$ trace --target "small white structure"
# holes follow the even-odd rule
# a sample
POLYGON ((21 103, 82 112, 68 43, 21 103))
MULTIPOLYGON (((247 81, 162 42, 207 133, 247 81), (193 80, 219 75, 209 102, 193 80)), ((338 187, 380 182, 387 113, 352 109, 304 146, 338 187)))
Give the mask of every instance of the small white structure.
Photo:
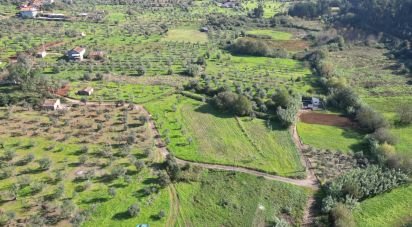
POLYGON ((43 102, 42 107, 43 110, 53 111, 57 110, 62 109, 62 105, 61 104, 60 99, 47 99, 43 102))
POLYGON ((322 109, 322 103, 320 99, 315 97, 303 97, 302 100, 303 107, 304 109, 308 109, 315 110, 322 109))
POLYGON ((79 61, 83 60, 85 52, 86 52, 86 49, 81 47, 77 47, 67 52, 67 56, 69 60, 81 60, 79 61))
POLYGON ((46 57, 47 53, 45 50, 44 50, 37 52, 36 55, 37 58, 42 58, 46 57))
POLYGON ((28 18, 34 18, 38 15, 38 11, 37 8, 33 7, 24 7, 26 8, 21 8, 20 12, 20 16, 25 19, 28 18))
POLYGON ((94 91, 95 90, 91 87, 87 87, 83 89, 78 91, 78 93, 77 91, 78 95, 83 95, 90 96, 94 91))

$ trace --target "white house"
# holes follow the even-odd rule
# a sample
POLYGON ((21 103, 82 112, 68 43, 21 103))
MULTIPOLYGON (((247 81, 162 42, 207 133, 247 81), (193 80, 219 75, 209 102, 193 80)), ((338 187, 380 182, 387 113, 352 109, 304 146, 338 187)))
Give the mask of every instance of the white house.
POLYGON ((53 111, 55 110, 62 109, 62 105, 61 104, 60 99, 47 99, 43 102, 42 107, 42 109, 45 110, 49 110, 53 111))
POLYGON ((75 47, 75 48, 67 52, 67 56, 69 60, 81 60, 79 61, 83 60, 85 52, 86 52, 86 49, 81 47, 75 47))
POLYGON ((37 58, 42 58, 46 57, 47 53, 45 50, 44 50, 37 52, 36 55, 37 58))
POLYGON ((20 16, 23 18, 35 18, 37 16, 38 12, 37 8, 33 7, 24 7, 26 8, 21 8, 20 12, 20 16))

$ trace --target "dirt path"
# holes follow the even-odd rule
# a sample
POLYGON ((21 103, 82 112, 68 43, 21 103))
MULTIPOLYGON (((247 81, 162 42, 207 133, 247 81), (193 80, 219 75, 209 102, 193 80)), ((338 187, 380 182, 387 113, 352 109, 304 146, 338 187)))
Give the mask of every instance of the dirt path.
MULTIPOLYGON (((300 153, 301 163, 305 166, 307 178, 309 180, 319 186, 319 182, 308 159, 304 156, 303 151, 305 148, 305 146, 299 136, 297 129, 297 124, 295 123, 291 128, 292 138, 298 149, 300 153)), ((313 226, 313 223, 315 215, 315 211, 314 207, 316 202, 314 197, 313 195, 308 198, 308 199, 304 212, 302 226, 307 226, 305 227, 313 226)), ((301 114, 308 112, 304 110, 303 111, 299 111, 297 115, 297 120, 299 119, 301 114)))

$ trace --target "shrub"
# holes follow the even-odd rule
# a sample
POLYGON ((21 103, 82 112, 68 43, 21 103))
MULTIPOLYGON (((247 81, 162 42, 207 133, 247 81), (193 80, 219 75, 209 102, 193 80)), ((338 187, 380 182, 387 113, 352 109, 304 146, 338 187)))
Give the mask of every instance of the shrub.
POLYGON ((355 92, 351 89, 346 87, 344 88, 335 90, 332 93, 328 98, 328 105, 345 111, 348 112, 347 110, 351 108, 351 107, 356 109, 359 105, 359 98, 355 92))
POLYGON ((134 204, 130 206, 129 206, 127 211, 130 217, 137 217, 135 216, 139 215, 140 211, 140 206, 139 208, 138 204, 134 204))
POLYGON ((374 139, 380 142, 381 143, 388 143, 393 145, 396 144, 397 140, 390 132, 389 129, 385 128, 379 128, 370 136, 374 139))
POLYGON ((352 213, 344 204, 340 203, 338 203, 335 208, 332 209, 330 215, 333 222, 333 226, 338 227, 354 227, 356 226, 352 213))
POLYGON ((237 40, 231 45, 228 48, 232 53, 242 55, 263 56, 271 56, 272 54, 272 50, 269 46, 265 41, 259 39, 241 38, 237 40))
POLYGON ((243 116, 250 114, 253 110, 252 109, 252 104, 249 99, 242 95, 239 95, 235 93, 229 91, 225 91, 220 93, 216 96, 213 98, 213 102, 217 108, 221 110, 226 112, 230 112, 238 115, 243 116))
POLYGON ((160 219, 161 219, 166 216, 166 214, 164 210, 162 210, 158 213, 157 218, 160 219))
POLYGON ((201 72, 201 67, 199 65, 195 64, 190 64, 186 66, 184 73, 186 75, 193 77, 199 76, 201 72))
POLYGON ((397 110, 397 119, 398 123, 404 125, 408 125, 412 123, 412 106, 410 105, 402 105, 404 106, 400 106, 397 110))
POLYGON ((139 172, 145 167, 145 163, 143 161, 139 160, 134 162, 134 166, 135 166, 137 171, 139 172))
POLYGON ((158 178, 159 185, 163 188, 167 187, 171 182, 169 175, 165 172, 163 171, 159 173, 158 178))
POLYGON ((376 131, 381 128, 385 128, 388 127, 388 123, 382 115, 375 111, 371 108, 363 105, 356 111, 356 120, 360 123, 358 124, 368 132, 372 133, 376 131))
POLYGON ((332 181, 327 183, 324 188, 325 195, 326 195, 322 202, 322 209, 325 213, 330 210, 327 208, 332 208, 334 202, 341 202, 347 204, 352 204, 359 200, 361 200, 386 192, 407 182, 408 176, 397 170, 389 169, 383 169, 377 166, 372 165, 364 169, 355 169, 345 174, 340 176, 332 181))
POLYGON ((46 170, 50 168, 52 162, 51 159, 46 157, 47 158, 44 158, 37 160, 37 162, 39 165, 39 169, 44 170, 46 170))

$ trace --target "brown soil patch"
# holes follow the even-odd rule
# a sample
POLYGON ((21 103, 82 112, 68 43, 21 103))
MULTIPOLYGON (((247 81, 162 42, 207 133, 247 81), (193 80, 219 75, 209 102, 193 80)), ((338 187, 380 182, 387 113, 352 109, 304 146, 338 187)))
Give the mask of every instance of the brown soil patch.
POLYGON ((312 124, 316 124, 334 126, 346 128, 354 128, 356 127, 356 123, 349 119, 349 118, 333 114, 326 114, 314 112, 308 112, 306 113, 302 113, 300 116, 300 120, 305 123, 312 124))
POLYGON ((55 91, 55 93, 56 95, 65 97, 68 96, 68 93, 70 89, 70 85, 65 85, 61 87, 55 91))

